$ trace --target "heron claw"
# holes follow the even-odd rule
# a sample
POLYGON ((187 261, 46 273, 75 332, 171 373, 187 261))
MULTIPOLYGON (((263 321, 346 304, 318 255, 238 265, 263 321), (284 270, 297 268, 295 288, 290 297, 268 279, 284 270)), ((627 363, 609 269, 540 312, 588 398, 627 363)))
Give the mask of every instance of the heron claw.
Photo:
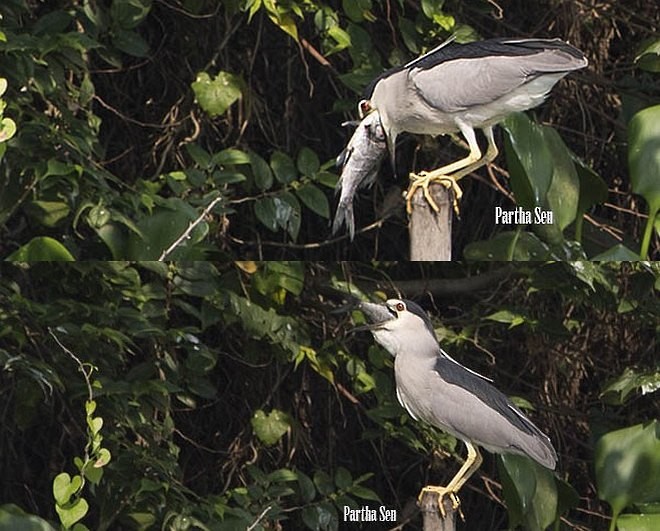
POLYGON ((418 504, 420 504, 425 493, 436 493, 438 496, 438 503, 440 512, 442 517, 446 518, 446 512, 444 506, 444 501, 445 495, 449 497, 451 501, 453 510, 457 510, 462 520, 465 521, 464 515, 460 507, 460 500, 456 492, 445 487, 437 486, 425 486, 421 491, 418 497, 418 504))
POLYGON ((438 175, 433 172, 422 171, 417 174, 411 173, 409 176, 411 183, 405 195, 407 212, 410 216, 412 212, 412 199, 417 189, 421 187, 425 198, 432 209, 438 214, 440 210, 430 193, 429 186, 432 182, 437 182, 454 192, 453 201, 453 209, 458 217, 459 211, 458 202, 462 196, 462 190, 452 175, 438 175))

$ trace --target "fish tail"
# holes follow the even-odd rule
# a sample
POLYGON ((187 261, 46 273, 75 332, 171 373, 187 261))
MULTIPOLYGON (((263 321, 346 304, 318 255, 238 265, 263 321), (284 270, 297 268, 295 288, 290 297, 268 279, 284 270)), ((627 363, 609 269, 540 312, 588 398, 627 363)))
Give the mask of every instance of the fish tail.
POLYGON ((339 202, 332 227, 332 233, 333 235, 337 233, 344 224, 348 231, 351 241, 354 239, 355 232, 354 219, 353 206, 352 202, 339 202))

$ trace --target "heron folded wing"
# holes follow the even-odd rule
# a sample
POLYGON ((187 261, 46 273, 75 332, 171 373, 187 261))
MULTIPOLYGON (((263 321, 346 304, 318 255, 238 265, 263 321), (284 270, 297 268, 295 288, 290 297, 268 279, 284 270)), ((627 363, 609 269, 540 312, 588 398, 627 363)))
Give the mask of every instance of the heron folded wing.
MULTIPOLYGON (((553 74, 571 71, 571 56, 559 52, 547 52, 534 55, 520 56, 485 57, 466 59, 457 59, 440 64, 431 69, 413 69, 409 75, 409 79, 420 98, 429 106, 443 113, 452 113, 464 111, 482 105, 489 104, 510 95, 527 83, 546 73, 553 74)), ((543 89, 543 94, 547 92, 559 78, 554 75, 543 89)))

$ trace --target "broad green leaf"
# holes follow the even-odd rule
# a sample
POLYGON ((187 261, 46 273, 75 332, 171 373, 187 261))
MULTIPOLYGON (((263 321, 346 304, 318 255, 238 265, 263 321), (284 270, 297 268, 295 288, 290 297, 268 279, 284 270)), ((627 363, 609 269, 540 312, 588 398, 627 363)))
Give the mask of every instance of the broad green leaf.
POLYGON ((59 505, 64 505, 68 504, 71 498, 82 486, 82 478, 78 475, 73 476, 73 479, 68 473, 64 472, 56 476, 53 481, 53 493, 55 501, 59 505))
POLYGON ((19 507, 13 504, 0 505, 0 529, 6 530, 35 531, 56 531, 54 527, 47 521, 35 515, 28 514, 19 507))
POLYGON ((497 322, 510 324, 510 328, 523 324, 529 319, 524 315, 507 310, 501 310, 485 317, 485 319, 491 320, 497 322))
POLYGON ((65 202, 49 201, 43 201, 35 200, 25 204, 26 213, 41 224, 48 227, 53 227, 60 221, 68 216, 70 212, 69 206, 65 202))
POLYGON ((642 395, 651 393, 660 390, 660 371, 641 371, 630 368, 626 368, 622 374, 615 379, 607 382, 599 397, 607 403, 620 405, 626 402, 630 394, 640 389, 642 395))
POLYGON ((284 482, 297 481, 300 475, 295 471, 285 468, 281 468, 267 475, 267 480, 271 482, 284 482))
POLYGON ((315 175, 320 170, 320 162, 318 156, 314 151, 307 147, 303 147, 299 152, 297 158, 297 167, 299 172, 304 176, 311 177, 315 175))
POLYGON ((641 69, 656 73, 660 72, 660 39, 652 39, 645 42, 642 46, 640 51, 635 58, 635 62, 641 69))
POLYGON ((205 72, 200 72, 197 76, 196 80, 191 84, 196 100, 202 109, 212 117, 218 116, 224 114, 230 106, 240 98, 242 93, 242 82, 239 77, 227 72, 222 71, 213 79, 205 72))
POLYGON ((298 42, 299 39, 298 34, 297 27, 294 20, 290 15, 286 14, 280 14, 276 16, 272 14, 269 14, 269 17, 273 23, 298 42))
POLYGON ((321 470, 316 470, 313 476, 313 481, 319 493, 324 496, 327 496, 331 494, 335 491, 335 487, 334 483, 332 479, 325 471, 321 470))
POLYGON ((507 163, 511 179, 511 185, 515 195, 517 204, 529 210, 542 205, 552 181, 553 169, 552 154, 545 140, 542 127, 529 119, 524 113, 513 113, 502 124, 507 134, 505 138, 505 150, 507 163))
POLYGON ((345 490, 353 484, 353 479, 350 473, 347 469, 343 467, 339 467, 335 473, 335 484, 338 489, 345 490))
POLYGON ((186 150, 195 163, 204 169, 208 169, 211 165, 212 158, 210 154, 204 149, 196 144, 192 143, 189 143, 184 146, 186 150))
POLYGON ((36 237, 11 254, 5 259, 8 261, 74 261, 76 260, 66 247, 56 240, 49 237, 36 237))
POLYGON ((498 460, 498 465, 503 485, 503 493, 506 500, 509 513, 509 528, 515 528, 520 525, 531 531, 543 531, 557 519, 558 495, 553 472, 537 464, 527 457, 513 454, 502 454, 498 460))
POLYGON ((578 241, 582 241, 582 232, 583 216, 593 205, 605 202, 608 194, 608 188, 605 182, 593 169, 586 165, 582 159, 571 153, 579 181, 579 196, 576 215, 575 238, 578 241))
POLYGON ((265 226, 273 232, 277 231, 278 223, 276 216, 276 205, 273 197, 266 197, 257 200, 254 206, 255 214, 258 220, 265 226))
POLYGON ((639 255, 626 247, 622 244, 617 244, 617 245, 591 258, 592 261, 638 261, 641 259, 639 255))
MULTIPOLYGON (((166 207, 156 208, 152 215, 143 218, 136 224, 140 234, 132 232, 129 236, 126 251, 129 259, 148 260, 158 259, 162 252, 169 248, 180 235, 187 229, 189 225, 199 214, 196 209, 181 199, 177 198, 171 198, 165 203, 166 207)), ((186 257, 193 258, 199 256, 194 254, 194 245, 200 242, 208 232, 208 223, 202 220, 191 232, 190 237, 180 244, 173 252, 168 255, 168 259, 174 259, 178 257, 186 257)))
POLYGON ((214 154, 212 158, 213 162, 218 166, 251 164, 252 160, 249 154, 238 149, 233 148, 229 148, 214 154))
POLYGON ((546 195, 547 204, 553 212, 555 224, 561 232, 575 220, 577 210, 579 193, 579 184, 577 172, 569 150, 555 129, 548 127, 542 127, 543 138, 551 154, 553 163, 553 173, 551 183, 546 195))
POLYGON ((301 472, 298 472, 298 486, 300 490, 301 496, 304 503, 309 503, 315 498, 316 494, 316 489, 312 480, 305 474, 301 472))
POLYGON ((297 189, 295 191, 303 204, 319 215, 327 219, 330 217, 330 210, 328 200, 325 194, 321 190, 311 183, 303 185, 297 189))
POLYGON ((634 504, 660 500, 660 435, 660 424, 657 420, 610 432, 600 438, 596 444, 595 455, 595 463, 596 481, 599 498, 608 502, 612 508, 615 521, 623 509, 634 504))
POLYGON ((133 29, 139 25, 149 14, 151 7, 152 0, 114 0, 111 5, 110 14, 113 21, 119 27, 123 29, 133 29))
POLYGON ((261 190, 267 190, 273 185, 273 174, 269 165, 262 157, 253 151, 249 151, 248 154, 256 186, 261 190))
POLYGON ((87 514, 89 508, 88 504, 84 498, 80 498, 70 507, 65 508, 59 505, 54 506, 57 512, 63 527, 67 529, 71 528, 87 514))
POLYGON ((275 209, 275 213, 277 222, 280 227, 288 232, 292 240, 296 240, 299 232, 301 221, 301 209, 300 204, 294 195, 288 191, 284 191, 273 198, 275 209))
POLYGON ((296 179, 298 174, 293 160, 284 152, 277 150, 271 155, 270 165, 277 179, 282 183, 287 184, 296 179))
POLYGON ((254 432, 261 442, 268 446, 274 445, 287 432, 291 425, 291 420, 288 414, 274 408, 270 413, 266 414, 263 410, 257 410, 252 417, 251 422, 254 432))
POLYGON ((470 260, 492 260, 499 261, 503 260, 532 261, 544 260, 549 259, 552 255, 548 246, 532 233, 522 231, 501 232, 493 238, 489 240, 470 243, 464 248, 464 257, 470 260))
POLYGON ((642 259, 647 256, 656 215, 660 209, 660 147, 660 104, 642 110, 635 114, 631 120, 628 129, 628 139, 629 143, 628 160, 633 192, 644 197, 649 207, 649 218, 646 225, 640 252, 642 259))
POLYGON ((112 43, 120 50, 132 56, 142 58, 147 56, 149 51, 149 45, 138 33, 132 30, 126 30, 120 29, 115 34, 112 43))
POLYGON ((618 531, 658 531, 660 528, 660 514, 621 514, 617 520, 617 527, 618 531))
POLYGON ((98 468, 103 467, 109 463, 111 459, 111 454, 109 450, 105 448, 101 448, 98 453, 97 459, 94 463, 93 467, 98 468))
POLYGON ((0 143, 5 142, 12 138, 15 134, 17 129, 15 122, 11 118, 5 117, 0 120, 0 143))

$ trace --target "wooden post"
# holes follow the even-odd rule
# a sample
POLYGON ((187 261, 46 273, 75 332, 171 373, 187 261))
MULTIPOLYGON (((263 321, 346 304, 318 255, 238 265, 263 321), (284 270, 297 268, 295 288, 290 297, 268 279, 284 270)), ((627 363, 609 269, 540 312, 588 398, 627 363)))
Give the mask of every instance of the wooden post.
POLYGON ((440 513, 438 501, 438 493, 434 492, 424 492, 419 503, 423 518, 423 531, 456 531, 456 509, 453 508, 453 504, 451 499, 448 495, 443 498, 443 506, 445 513, 444 518, 440 513))
POLYGON ((441 184, 433 183, 428 187, 431 195, 440 209, 440 212, 436 214, 427 201, 421 188, 417 189, 412 199, 412 210, 409 223, 410 249, 410 261, 451 261, 451 239, 453 212, 453 192, 441 184))

